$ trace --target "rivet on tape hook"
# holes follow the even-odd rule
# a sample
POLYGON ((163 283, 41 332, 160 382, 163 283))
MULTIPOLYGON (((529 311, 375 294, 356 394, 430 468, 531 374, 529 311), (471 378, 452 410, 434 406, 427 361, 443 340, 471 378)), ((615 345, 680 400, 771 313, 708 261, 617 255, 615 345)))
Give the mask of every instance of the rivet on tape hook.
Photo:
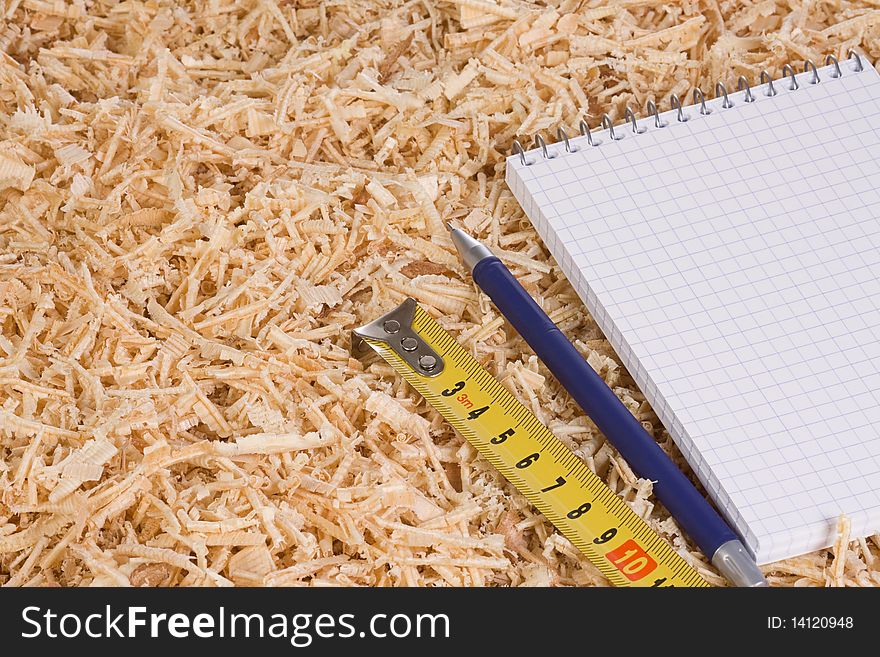
POLYGON ((357 357, 363 352, 364 342, 367 339, 384 342, 417 373, 426 377, 438 376, 444 369, 444 359, 427 344, 413 328, 413 319, 416 307, 416 301, 408 297, 400 306, 371 322, 353 330, 352 335, 352 353, 357 357))

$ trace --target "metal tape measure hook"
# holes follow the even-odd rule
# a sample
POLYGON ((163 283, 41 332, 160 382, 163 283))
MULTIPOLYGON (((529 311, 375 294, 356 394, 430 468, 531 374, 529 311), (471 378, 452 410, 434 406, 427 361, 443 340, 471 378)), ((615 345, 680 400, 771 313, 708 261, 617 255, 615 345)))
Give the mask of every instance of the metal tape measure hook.
POLYGON ((363 354, 366 339, 384 342, 416 372, 424 377, 435 377, 444 370, 444 359, 413 330, 413 320, 417 304, 413 298, 407 298, 400 306, 371 322, 353 330, 351 343, 353 356, 358 357, 363 354))

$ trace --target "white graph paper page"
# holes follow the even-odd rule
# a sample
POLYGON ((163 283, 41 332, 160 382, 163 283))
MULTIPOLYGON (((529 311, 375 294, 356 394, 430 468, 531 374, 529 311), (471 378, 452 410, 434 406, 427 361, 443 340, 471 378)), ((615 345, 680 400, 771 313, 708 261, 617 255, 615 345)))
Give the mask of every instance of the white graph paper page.
POLYGON ((865 60, 863 72, 851 61, 841 63, 842 75, 835 79, 833 67, 819 69, 821 82, 811 85, 812 74, 798 75, 799 90, 789 90, 790 79, 776 81, 777 96, 765 96, 766 86, 753 87, 755 102, 745 103, 743 93, 730 94, 731 109, 709 100, 710 115, 687 106, 688 122, 679 122, 673 112, 660 115, 669 126, 657 129, 653 117, 638 121, 643 134, 634 134, 630 123, 616 127, 617 142, 605 131, 593 134, 602 143, 592 148, 583 137, 570 140, 577 152, 566 153, 561 144, 549 145, 551 160, 534 150, 527 153, 527 167, 516 156, 507 160, 508 185, 714 500, 762 564, 832 545, 839 515, 847 514, 855 537, 880 529, 880 284, 880 76, 865 60))

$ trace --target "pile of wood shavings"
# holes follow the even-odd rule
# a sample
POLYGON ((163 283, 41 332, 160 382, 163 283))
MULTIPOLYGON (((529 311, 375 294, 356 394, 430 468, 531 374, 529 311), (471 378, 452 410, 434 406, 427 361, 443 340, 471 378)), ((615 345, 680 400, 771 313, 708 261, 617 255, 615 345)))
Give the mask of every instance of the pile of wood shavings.
MULTIPOLYGON (((650 482, 637 479, 464 274, 442 225, 451 220, 491 244, 665 449, 683 463, 643 397, 545 250, 503 182, 504 157, 513 139, 612 114, 701 88, 802 61, 857 48, 874 60, 880 55, 880 11, 874 1, 564 1, 547 5, 518 0, 206 1, 0 0, 0 571, 0 584, 24 585, 604 585, 605 579, 386 365, 349 357, 349 331, 413 296, 714 585, 724 583, 653 499, 650 482)), ((850 541, 844 518, 835 547, 766 568, 776 585, 880 585, 880 539, 850 541)))

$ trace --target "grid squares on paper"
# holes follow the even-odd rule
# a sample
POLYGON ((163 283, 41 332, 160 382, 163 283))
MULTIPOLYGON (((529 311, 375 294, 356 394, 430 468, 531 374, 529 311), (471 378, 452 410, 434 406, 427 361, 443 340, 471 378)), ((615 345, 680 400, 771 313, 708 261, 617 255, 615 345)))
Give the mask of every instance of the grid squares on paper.
POLYGON ((800 76, 800 89, 744 103, 740 93, 729 110, 710 100, 711 113, 704 116, 689 108, 691 120, 656 129, 648 120, 643 135, 618 128, 625 138, 593 147, 573 139, 579 150, 547 160, 531 152, 529 166, 508 159, 507 177, 512 191, 720 509, 763 563, 831 545, 838 515, 851 517, 854 533, 869 534, 880 525, 880 461, 880 426, 872 421, 880 397, 880 176, 880 75, 868 66, 833 80, 828 69, 819 69, 823 82, 813 85, 800 76))

